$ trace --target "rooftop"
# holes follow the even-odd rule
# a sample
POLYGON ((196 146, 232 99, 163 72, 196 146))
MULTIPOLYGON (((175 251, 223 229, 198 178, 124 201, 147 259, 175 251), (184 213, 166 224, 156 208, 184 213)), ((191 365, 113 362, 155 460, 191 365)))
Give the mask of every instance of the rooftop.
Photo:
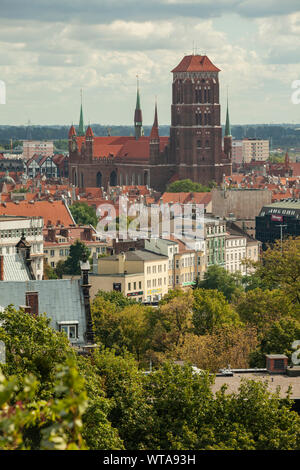
POLYGON ((181 61, 172 71, 173 73, 176 72, 218 72, 221 70, 215 66, 206 55, 200 56, 202 55, 190 55, 184 57, 181 61))

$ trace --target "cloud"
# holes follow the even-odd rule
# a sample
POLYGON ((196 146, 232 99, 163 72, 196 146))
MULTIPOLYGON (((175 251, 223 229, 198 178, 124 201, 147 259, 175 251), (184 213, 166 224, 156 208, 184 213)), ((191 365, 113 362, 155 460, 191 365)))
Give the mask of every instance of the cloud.
POLYGON ((116 20, 134 21, 157 20, 169 20, 180 17, 185 18, 196 18, 201 19, 219 17, 224 14, 236 13, 246 17, 262 17, 274 15, 285 15, 299 10, 299 0, 263 0, 213 0, 158 0, 152 0, 151 2, 144 0, 91 0, 86 4, 80 0, 32 0, 28 1, 20 0, 1 0, 1 18, 29 20, 35 20, 45 22, 70 22, 75 21, 85 24, 110 23, 116 20))

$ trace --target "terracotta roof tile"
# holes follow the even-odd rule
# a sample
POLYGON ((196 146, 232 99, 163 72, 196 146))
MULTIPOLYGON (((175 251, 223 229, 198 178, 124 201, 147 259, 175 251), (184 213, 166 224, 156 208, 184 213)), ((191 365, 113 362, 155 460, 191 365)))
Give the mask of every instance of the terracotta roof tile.
POLYGON ((61 224, 66 225, 74 224, 74 221, 68 209, 62 201, 53 201, 52 203, 48 201, 37 201, 33 204, 26 201, 20 201, 18 205, 13 202, 7 202, 6 207, 2 204, 0 204, 0 215, 5 215, 28 216, 32 217, 34 216, 43 217, 45 226, 49 222, 53 225, 61 224))
POLYGON ((214 72, 218 72, 221 70, 215 66, 205 54, 204 56, 198 55, 190 55, 184 57, 181 61, 172 71, 173 73, 176 72, 206 72, 210 71, 214 72))

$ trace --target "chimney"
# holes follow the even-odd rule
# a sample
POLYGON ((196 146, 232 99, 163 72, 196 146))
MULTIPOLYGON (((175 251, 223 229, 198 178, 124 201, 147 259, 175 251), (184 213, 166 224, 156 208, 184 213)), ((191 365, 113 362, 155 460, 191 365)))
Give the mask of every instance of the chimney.
POLYGON ((4 256, 2 255, 0 255, 0 281, 4 281, 4 256))
POLYGON ((38 292, 26 292, 25 297, 25 305, 29 307, 30 307, 30 311, 31 315, 38 316, 39 312, 38 299, 38 292))
POLYGON ((49 240, 47 241, 54 242, 56 241, 56 230, 53 228, 48 228, 47 238, 49 240))
POLYGON ((278 354, 268 354, 270 355, 266 355, 266 368, 268 373, 273 374, 285 374, 287 369, 288 362, 288 358, 286 355, 278 354))

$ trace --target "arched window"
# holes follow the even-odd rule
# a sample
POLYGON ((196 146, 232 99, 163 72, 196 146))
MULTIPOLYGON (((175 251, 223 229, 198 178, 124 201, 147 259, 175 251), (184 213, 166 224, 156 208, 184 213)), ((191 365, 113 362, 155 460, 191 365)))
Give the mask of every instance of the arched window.
POLYGON ((195 114, 196 120, 196 125, 202 125, 202 113, 200 112, 196 112, 196 116, 195 114))
POLYGON ((208 94, 207 93, 207 89, 204 89, 204 103, 207 103, 208 94))
POLYGON ((77 185, 77 174, 76 170, 73 170, 73 183, 76 187, 77 185))
POLYGON ((96 186, 98 187, 102 187, 102 176, 101 172, 98 172, 96 178, 96 186))
POLYGON ((110 175, 110 186, 116 186, 117 184, 117 175, 115 171, 112 171, 110 175))
POLYGON ((201 103, 202 101, 202 96, 201 98, 202 90, 200 89, 196 89, 195 92, 195 102, 197 103, 201 103))

